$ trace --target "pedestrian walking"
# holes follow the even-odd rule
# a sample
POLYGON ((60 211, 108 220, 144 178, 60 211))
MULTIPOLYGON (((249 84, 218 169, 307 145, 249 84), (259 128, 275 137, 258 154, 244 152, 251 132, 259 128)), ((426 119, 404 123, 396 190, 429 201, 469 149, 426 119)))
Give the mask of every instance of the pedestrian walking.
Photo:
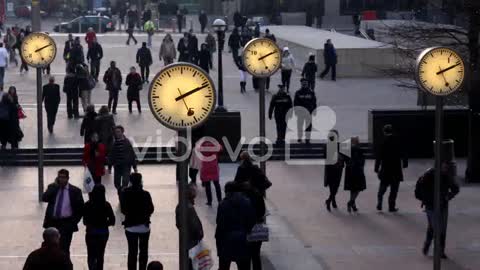
MULTIPOLYGON (((145 23, 152 20, 152 11, 149 9, 148 9, 143 12, 142 17, 143 27, 145 24, 145 23)), ((144 31, 147 32, 147 31, 144 26, 144 31)))
POLYGON ((189 39, 189 47, 190 62, 196 65, 198 65, 198 56, 199 52, 198 45, 198 39, 194 33, 193 34, 193 29, 190 29, 189 34, 190 38, 189 39))
MULTIPOLYGON (((200 243, 204 237, 204 235, 202 223, 196 212, 195 207, 195 199, 197 195, 196 186, 189 183, 186 194, 188 200, 187 205, 187 214, 186 212, 187 219, 187 223, 185 224, 182 223, 180 209, 180 205, 177 205, 175 211, 176 226, 180 231, 184 225, 187 231, 187 249, 190 250, 200 243)), ((189 269, 193 269, 192 263, 189 258, 189 269)))
POLYGON ((148 249, 150 233, 150 218, 154 211, 154 207, 150 193, 143 189, 142 180, 142 175, 138 173, 132 173, 130 177, 130 186, 126 188, 121 194, 120 199, 120 203, 121 211, 125 216, 123 224, 125 228, 125 232, 128 243, 128 270, 137 270, 137 255, 138 257, 138 270, 146 270, 148 259, 148 249))
POLYGON ((86 227, 86 233, 85 238, 87 249, 87 258, 89 270, 103 270, 105 249, 109 238, 109 231, 108 226, 115 226, 115 216, 112 208, 110 204, 106 199, 106 192, 105 187, 101 184, 96 184, 89 195, 89 199, 85 204, 83 222, 86 227))
POLYGON ((15 50, 15 46, 17 42, 17 38, 16 37, 12 31, 11 28, 7 28, 7 30, 3 41, 5 45, 6 50, 8 51, 10 63, 15 63, 17 67, 18 65, 18 61, 16 58, 15 50))
POLYGON ((259 38, 261 33, 260 28, 260 24, 261 23, 257 22, 255 24, 254 32, 254 36, 255 38, 259 38))
POLYGON ((245 182, 249 182, 252 187, 256 190, 264 197, 266 196, 266 190, 271 187, 272 183, 268 179, 267 177, 259 167, 253 163, 251 156, 245 150, 239 154, 240 164, 238 168, 234 179, 235 183, 241 184, 245 182))
POLYGON ((85 61, 85 59, 83 47, 80 42, 80 38, 78 37, 77 36, 74 40, 73 46, 71 50, 70 51, 69 64, 75 67, 80 64, 83 64, 85 61))
POLYGON ((233 17, 234 23, 235 28, 239 28, 243 26, 243 17, 238 10, 234 13, 233 17))
POLYGON ((211 32, 209 31, 205 39, 205 43, 207 44, 207 47, 210 52, 210 53, 212 60, 212 64, 213 62, 213 55, 216 51, 216 42, 215 38, 211 32))
POLYGON ((351 156, 346 159, 345 176, 345 182, 344 189, 350 192, 350 199, 347 205, 347 209, 350 214, 351 211, 355 212, 359 212, 356 203, 356 199, 361 191, 366 190, 366 180, 364 172, 365 160, 364 156, 363 151, 360 147, 358 137, 352 137, 351 140, 351 156))
POLYGON ((145 22, 144 26, 144 30, 147 34, 147 45, 150 49, 152 46, 152 38, 155 32, 155 27, 154 23, 150 20, 149 20, 145 22))
POLYGON ((0 42, 0 89, 4 90, 4 82, 5 74, 5 70, 8 66, 8 61, 9 55, 7 51, 3 46, 4 46, 4 44, 0 42))
POLYGON ((136 71, 135 67, 132 66, 130 69, 130 73, 127 76, 125 81, 128 88, 127 89, 127 96, 129 113, 131 114, 132 112, 132 104, 135 100, 137 106, 138 112, 141 113, 141 108, 140 95, 139 93, 143 86, 143 82, 141 76, 136 71))
POLYGON ((203 34, 205 30, 206 26, 208 22, 208 18, 204 10, 201 10, 199 16, 199 21, 201 28, 201 33, 203 34))
MULTIPOLYGON (((436 220, 435 217, 435 203, 434 199, 435 189, 435 169, 430 167, 420 178, 417 182, 415 189, 415 195, 422 203, 422 207, 425 207, 425 211, 428 223, 425 241, 423 245, 422 252, 426 257, 428 255, 432 240, 433 240, 435 235, 434 233, 436 220)), ((443 162, 441 166, 440 191, 440 221, 439 228, 440 230, 438 234, 440 238, 441 257, 444 259, 448 258, 445 252, 446 244, 446 239, 448 219, 449 202, 459 193, 460 189, 454 178, 449 173, 449 165, 447 162, 443 162)))
POLYGON ((91 137, 96 131, 95 122, 97 115, 95 111, 95 106, 91 104, 87 106, 86 112, 82 121, 80 131, 80 136, 84 137, 84 143, 87 144, 91 142, 91 137))
POLYGON ((90 64, 90 69, 91 75, 95 80, 97 83, 100 72, 100 68, 101 60, 103 57, 103 49, 102 47, 96 38, 92 41, 92 43, 88 50, 87 55, 87 60, 90 64))
POLYGON ((317 69, 318 71, 317 65, 315 62, 315 55, 311 54, 307 62, 304 66, 302 72, 302 78, 306 79, 311 90, 314 91, 315 89, 315 81, 316 75, 317 69))
POLYGON ((136 11, 130 10, 127 13, 127 25, 128 23, 127 29, 128 37, 126 42, 126 46, 130 44, 130 40, 133 40, 136 46, 137 42, 137 41, 133 34, 134 32, 135 25, 137 22, 138 20, 136 11))
POLYGON ((285 139, 287 124, 287 115, 289 111, 293 106, 292 98, 285 92, 285 85, 278 85, 279 91, 272 97, 268 111, 269 119, 272 120, 272 116, 274 116, 276 125, 277 133, 277 138, 276 143, 281 144, 285 143, 285 139))
POLYGON ((85 41, 87 44, 89 50, 92 46, 94 41, 97 39, 96 34, 93 28, 91 27, 89 27, 85 36, 85 41))
POLYGON ((106 85, 106 89, 109 93, 108 106, 109 111, 111 111, 115 116, 118 102, 118 99, 119 91, 121 91, 122 76, 120 71, 116 66, 116 62, 111 60, 110 67, 104 74, 103 80, 106 85))
POLYGON ((67 68, 66 74, 64 78, 63 91, 66 95, 66 100, 67 114, 69 119, 73 118, 78 119, 79 117, 79 95, 78 84, 75 72, 75 67, 70 64, 67 68))
POLYGON ((271 33, 269 29, 267 28, 265 31, 265 35, 264 37, 271 40, 276 43, 277 41, 275 35, 271 33))
POLYGON ((136 62, 139 66, 141 71, 142 82, 144 83, 148 83, 149 76, 150 70, 150 66, 153 62, 151 52, 149 48, 147 48, 147 44, 146 42, 142 42, 142 47, 137 51, 136 58, 136 62))
MULTIPOLYGON (((110 114, 107 106, 102 106, 99 111, 94 123, 95 131, 99 136, 99 142, 104 144, 106 147, 107 158, 108 158, 112 148, 114 139, 114 129, 116 125, 114 120, 113 115, 110 114)), ((108 172, 110 175, 112 166, 111 160, 107 159, 109 168, 108 172)))
POLYGON ((408 168, 408 160, 403 147, 399 139, 393 135, 393 125, 385 125, 383 129, 384 140, 376 154, 375 167, 375 171, 377 174, 380 181, 380 184, 378 192, 377 210, 381 212, 383 205, 383 197, 389 187, 390 188, 390 192, 388 200, 389 208, 389 212, 397 212, 396 201, 400 183, 403 181, 403 173, 402 168, 408 168))
POLYGON ((212 62, 212 58, 209 50, 208 49, 207 44, 204 43, 201 45, 201 49, 198 56, 199 64, 199 65, 202 69, 208 73, 209 73, 209 71, 213 66, 212 62))
POLYGON ((106 147, 104 144, 99 142, 99 137, 97 133, 92 133, 91 137, 89 142, 85 144, 83 152, 83 157, 82 162, 85 168, 88 169, 92 176, 93 180, 95 184, 101 184, 101 177, 105 174, 106 154, 107 156, 106 147))
POLYGON ((200 173, 200 178, 205 189, 207 198, 207 205, 212 207, 212 198, 211 183, 213 182, 215 189, 218 204, 222 201, 221 187, 219 181, 220 181, 220 177, 218 161, 218 155, 222 150, 222 146, 206 140, 206 141, 200 143, 200 151, 205 158, 201 160, 202 163, 200 173))
POLYGON ((190 37, 189 33, 184 33, 184 34, 183 38, 180 39, 178 44, 177 49, 179 53, 179 56, 178 61, 181 62, 190 62, 192 55, 191 57, 190 50, 190 37))
MULTIPOLYGON (((343 172, 345 165, 345 156, 337 152, 336 162, 333 164, 325 164, 324 181, 324 186, 329 188, 329 194, 328 198, 325 202, 327 210, 330 212, 332 207, 337 210, 338 206, 336 200, 336 195, 338 191, 342 178, 343 172)), ((328 137, 329 142, 337 142, 339 137, 338 130, 330 130, 328 137)))
POLYGON ((295 114, 298 120, 297 125, 298 136, 297 140, 300 144, 302 142, 304 130, 305 132, 305 143, 308 144, 310 143, 311 132, 312 128, 312 114, 315 110, 317 106, 316 96, 314 91, 308 86, 310 85, 308 80, 302 77, 301 82, 301 88, 295 93, 294 104, 295 107, 301 107, 305 110, 299 109, 295 109, 295 114), (306 128, 303 127, 306 126, 306 128))
POLYGON ((50 184, 42 196, 42 201, 48 203, 48 204, 43 225, 44 228, 55 227, 60 233, 60 247, 70 258, 70 247, 73 236, 73 233, 78 231, 78 224, 83 216, 84 202, 81 189, 69 183, 69 171, 65 169, 60 169, 54 182, 55 183, 50 184))
MULTIPOLYGON (((249 182, 245 182, 239 185, 241 191, 250 201, 255 211, 255 216, 256 224, 261 225, 266 224, 266 209, 265 200, 261 193, 256 190, 249 182)), ((248 247, 250 255, 250 259, 252 266, 252 270, 262 270, 261 253, 262 241, 248 241, 248 247)))
POLYGON ((43 241, 40 248, 30 253, 27 258, 23 267, 23 270, 38 270, 45 269, 68 270, 73 270, 73 266, 71 261, 69 257, 60 247, 60 240, 61 236, 59 231, 55 228, 51 227, 44 230, 43 235, 43 241))
POLYGON ((182 33, 183 20, 184 15, 182 13, 180 9, 177 9, 176 14, 177 25, 178 33, 182 33))
POLYGON ((80 94, 81 102, 84 113, 85 113, 87 108, 91 103, 91 92, 93 88, 90 84, 89 80, 90 74, 88 70, 88 66, 85 64, 78 64, 76 67, 76 76, 78 88, 80 94))
POLYGON ((121 192, 121 190, 127 186, 129 182, 129 177, 131 172, 132 166, 135 173, 136 171, 137 173, 136 156, 131 143, 128 138, 125 137, 124 132, 124 128, 121 126, 116 126, 114 129, 114 140, 112 148, 109 154, 109 162, 113 165, 114 169, 114 183, 119 195, 121 192))
POLYGON ((331 68, 331 78, 334 82, 336 79, 336 73, 337 55, 336 50, 330 39, 328 39, 326 43, 324 45, 324 57, 325 67, 324 71, 319 76, 323 79, 325 76, 330 70, 331 68))
POLYGON ((233 60, 235 61, 235 60, 239 55, 239 49, 241 48, 240 37, 239 33, 237 28, 234 28, 228 40, 228 45, 232 53, 233 60))
POLYGON ((175 45, 171 36, 172 35, 168 33, 163 40, 160 48, 159 57, 160 61, 164 60, 164 65, 166 66, 172 63, 173 63, 176 58, 176 50, 175 45))
POLYGON ((225 192, 226 196, 219 206, 217 211, 215 236, 216 240, 217 252, 219 259, 219 270, 229 270, 232 262, 236 262, 238 270, 250 270, 250 251, 248 247, 247 237, 256 223, 255 210, 248 198, 241 192, 239 186, 233 182, 228 182, 225 186, 225 192))
POLYGON ((15 86, 10 86, 6 95, 8 100, 7 104, 9 113, 7 114, 9 115, 7 133, 8 131, 8 141, 11 145, 11 149, 18 149, 19 143, 22 139, 24 135, 21 129, 19 119, 20 121, 19 115, 19 111, 23 111, 19 103, 17 92, 15 86))
POLYGON ((247 79, 248 73, 244 65, 243 58, 238 56, 235 62, 235 63, 239 71, 240 77, 240 90, 242 94, 245 93, 246 93, 246 89, 247 79))
POLYGON ((291 76, 294 69, 295 71, 295 60, 293 56, 290 52, 288 47, 284 47, 283 50, 282 60, 281 65, 281 79, 282 83, 286 88, 287 93, 288 93, 290 88, 290 84, 291 76))
POLYGON ((42 100, 43 100, 47 116, 47 128, 49 133, 53 133, 53 128, 55 123, 56 117, 61 99, 60 94, 60 86, 55 83, 55 79, 52 75, 49 79, 49 83, 43 86, 42 100))
POLYGON ((70 61, 70 56, 71 50, 72 50, 74 46, 74 41, 73 36, 70 32, 68 35, 67 41, 65 42, 63 56, 64 59, 68 66, 68 62, 70 61))
POLYGON ((148 264, 147 269, 148 270, 164 270, 163 265, 161 262, 157 261, 152 261, 148 264))
POLYGON ((20 70, 20 74, 23 74, 23 71, 28 72, 29 70, 27 62, 24 60, 23 53, 21 49, 21 45, 23 42, 23 41, 27 35, 28 34, 24 31, 22 31, 19 36, 19 42, 21 42, 17 45, 18 51, 19 49, 19 54, 21 62, 20 70))

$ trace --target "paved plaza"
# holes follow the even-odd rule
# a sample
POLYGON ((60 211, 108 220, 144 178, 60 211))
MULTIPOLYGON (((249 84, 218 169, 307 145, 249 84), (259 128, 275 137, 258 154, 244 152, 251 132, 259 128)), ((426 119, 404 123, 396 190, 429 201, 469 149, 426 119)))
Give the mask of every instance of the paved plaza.
MULTIPOLYGON (((267 203, 270 214, 268 220, 272 233, 271 241, 263 245, 262 252, 265 270, 285 270, 388 269, 392 270, 415 269, 431 269, 432 258, 423 256, 420 251, 426 224, 426 218, 413 194, 414 185, 418 175, 432 164, 426 160, 412 161, 405 173, 406 181, 401 185, 398 202, 399 214, 377 213, 375 207, 378 182, 373 173, 373 162, 366 162, 367 191, 361 193, 358 200, 359 214, 348 214, 346 210, 347 193, 341 191, 338 197, 339 210, 328 213, 323 205, 328 193, 323 186, 323 166, 293 166, 280 162, 268 162, 268 173, 273 185, 269 191, 267 203)), ((26 255, 40 244, 43 218, 46 205, 37 203, 36 167, 2 168, 2 184, 0 188, 0 203, 3 207, 0 216, 0 231, 4 232, 0 246, 0 269, 11 270, 21 269, 26 255)), ((178 240, 174 220, 174 209, 177 199, 174 165, 150 165, 138 167, 144 175, 144 188, 151 192, 155 207, 155 212, 152 217, 152 234, 150 244, 150 259, 158 259, 165 263, 166 269, 178 269, 178 240)), ((446 252, 451 259, 444 262, 444 270, 471 270, 480 269, 480 234, 476 226, 480 220, 478 186, 462 185, 460 193, 451 204, 449 226, 446 252)), ((102 178, 107 190, 107 197, 114 209, 118 221, 111 233, 107 248, 105 269, 126 269, 127 244, 121 222, 123 218, 119 211, 116 193, 111 175, 102 178)), ((200 189, 196 207, 205 229, 205 241, 215 249, 214 238, 216 203, 209 209, 205 204, 205 193, 200 189)), ((84 236, 85 227, 81 224, 79 232, 75 234, 72 246, 72 253, 75 269, 87 269, 84 236)), ((221 164, 221 184, 233 178, 237 164, 221 164)), ((71 167, 71 182, 80 186, 83 168, 71 167)), ((53 181, 58 167, 47 167, 45 173, 47 183, 53 181)), ((459 172, 464 170, 464 162, 459 160, 459 172)))

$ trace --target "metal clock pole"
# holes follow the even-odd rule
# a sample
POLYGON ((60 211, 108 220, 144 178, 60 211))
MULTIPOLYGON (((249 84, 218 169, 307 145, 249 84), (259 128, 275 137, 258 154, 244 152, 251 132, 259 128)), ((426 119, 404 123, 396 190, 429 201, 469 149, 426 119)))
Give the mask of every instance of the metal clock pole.
POLYGON ((435 173, 434 196, 434 262, 434 270, 441 270, 441 243, 440 239, 441 235, 440 231, 441 227, 440 193, 441 183, 442 158, 443 128, 443 96, 436 96, 436 109, 435 120, 436 124, 435 141, 435 173))
MULTIPOLYGON (((42 101, 42 75, 41 68, 36 68, 37 92, 37 127, 38 161, 38 198, 41 202, 44 189, 44 160, 43 137, 43 124, 42 101)), ((41 32, 40 5, 38 0, 32 0, 32 6, 31 4, 32 12, 32 30, 35 32, 41 32)))
MULTIPOLYGON (((180 266, 179 270, 189 270, 188 240, 188 218, 187 214, 188 206, 187 190, 188 176, 188 159, 183 159, 178 163, 179 169, 178 195, 179 197, 180 216, 181 226, 179 232, 179 245, 180 249, 179 254, 180 266)), ((187 131, 184 129, 178 131, 177 156, 182 157, 186 154, 187 150, 187 146, 182 142, 187 142, 187 131)))
MULTIPOLYGON (((259 135, 261 140, 260 143, 260 156, 263 158, 266 152, 266 136, 265 132, 266 128, 265 113, 265 96, 266 78, 263 77, 258 79, 259 87, 259 135)), ((260 163, 260 167, 264 174, 266 174, 266 161, 261 161, 260 163)))

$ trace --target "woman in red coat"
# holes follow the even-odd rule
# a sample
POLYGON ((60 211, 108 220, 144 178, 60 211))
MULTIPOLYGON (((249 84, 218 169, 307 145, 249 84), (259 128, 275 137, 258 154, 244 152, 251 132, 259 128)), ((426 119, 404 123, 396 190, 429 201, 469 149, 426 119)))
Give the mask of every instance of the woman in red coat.
POLYGON ((212 199, 211 182, 213 182, 215 189, 218 202, 220 203, 222 199, 221 188, 219 181, 219 174, 218 155, 222 150, 222 146, 218 142, 214 143, 211 141, 205 141, 200 144, 200 149, 198 149, 201 154, 199 157, 201 161, 201 165, 200 176, 202 184, 205 188, 207 197, 207 205, 210 206, 212 205, 212 199))
POLYGON ((101 183, 101 177, 105 174, 106 152, 106 147, 103 143, 99 143, 99 138, 97 133, 93 133, 91 137, 91 142, 86 144, 84 148, 83 159, 83 165, 87 167, 92 175, 95 184, 101 183))

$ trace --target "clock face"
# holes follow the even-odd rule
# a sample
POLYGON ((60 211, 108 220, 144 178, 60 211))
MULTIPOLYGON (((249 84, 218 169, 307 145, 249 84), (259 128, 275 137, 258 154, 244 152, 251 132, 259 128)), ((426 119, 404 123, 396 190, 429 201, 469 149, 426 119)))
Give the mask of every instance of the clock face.
POLYGON ((30 66, 38 68, 48 66, 55 58, 57 50, 55 42, 49 35, 42 33, 37 32, 29 34, 23 41, 21 47, 21 56, 24 61, 30 66))
POLYGON ((248 72, 253 75, 257 77, 268 77, 272 75, 280 68, 282 55, 281 51, 277 45, 272 40, 264 38, 257 38, 259 39, 254 39, 247 43, 243 52, 243 59, 244 65, 248 72))
POLYGON ((202 124, 208 117, 213 110, 215 105, 216 97, 215 87, 209 75, 200 68, 194 65, 187 63, 176 63, 166 67, 157 74, 151 83, 149 93, 149 102, 151 111, 160 123, 172 129, 177 130, 196 127, 202 124))
POLYGON ((465 64, 462 58, 458 53, 451 49, 442 47, 426 49, 419 57, 417 61, 417 65, 416 76, 417 82, 422 89, 429 92, 434 95, 442 95, 440 96, 448 95, 456 91, 461 89, 463 83, 465 78, 465 64))

